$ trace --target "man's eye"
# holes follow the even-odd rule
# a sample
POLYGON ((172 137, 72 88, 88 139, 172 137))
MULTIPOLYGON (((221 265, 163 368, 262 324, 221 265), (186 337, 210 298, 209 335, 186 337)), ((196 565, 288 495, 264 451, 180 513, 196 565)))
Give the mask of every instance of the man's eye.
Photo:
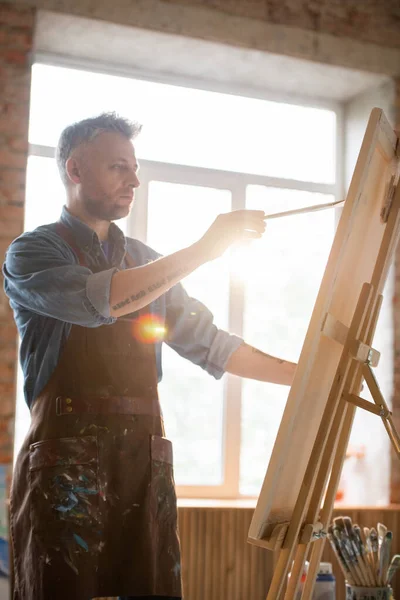
POLYGON ((122 164, 115 164, 111 167, 114 169, 122 169, 126 168, 126 166, 122 164))

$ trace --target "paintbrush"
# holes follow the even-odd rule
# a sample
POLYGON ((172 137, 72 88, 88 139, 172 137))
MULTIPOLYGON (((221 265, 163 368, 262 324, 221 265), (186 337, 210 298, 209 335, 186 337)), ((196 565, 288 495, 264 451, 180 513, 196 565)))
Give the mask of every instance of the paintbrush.
POLYGON ((351 519, 344 517, 338 517, 334 520, 340 528, 344 537, 344 541, 347 550, 352 559, 352 563, 358 579, 361 583, 361 585, 368 585, 365 575, 360 565, 358 558, 356 549, 352 539, 352 526, 351 519))
POLYGON ((370 566, 370 569, 373 575, 374 584, 378 586, 378 582, 376 581, 375 568, 373 557, 371 542, 370 537, 370 529, 364 526, 363 531, 365 540, 365 544, 367 553, 366 555, 370 566))
POLYGON ((340 545, 341 550, 344 557, 348 565, 355 583, 355 585, 359 586, 363 585, 363 580, 362 575, 359 571, 358 565, 356 563, 356 557, 353 550, 352 545, 350 541, 347 537, 346 533, 343 526, 342 519, 336 518, 334 520, 333 533, 340 545))
POLYGON ((378 585, 378 581, 376 575, 376 569, 374 559, 374 554, 373 554, 369 528, 364 528, 364 532, 366 536, 366 541, 367 557, 373 577, 374 585, 376 586, 378 585))
POLYGON ((391 531, 387 531, 384 539, 382 542, 380 550, 380 561, 379 565, 380 581, 380 585, 384 586, 387 578, 387 571, 389 566, 391 549, 392 541, 393 536, 391 531))
POLYGON ((375 580, 371 566, 368 560, 367 554, 366 547, 364 543, 363 536, 361 529, 356 523, 353 527, 353 530, 357 543, 361 557, 361 559, 364 565, 368 581, 370 586, 375 586, 375 580))
POLYGON ((380 523, 378 523, 377 526, 378 539, 379 547, 379 551, 381 547, 383 542, 383 541, 385 538, 387 532, 387 528, 384 524, 380 523))
POLYGON ((337 557, 339 565, 342 571, 345 578, 350 585, 355 585, 355 582, 353 578, 352 574, 344 556, 341 550, 340 544, 336 537, 334 536, 333 532, 333 528, 334 527, 330 526, 327 533, 327 537, 337 557))
POLYGON ((378 544, 378 551, 377 578, 379 583, 381 583, 382 575, 380 568, 381 560, 381 548, 387 532, 387 528, 384 524, 380 523, 377 524, 378 544))
POLYGON ((342 201, 337 201, 329 203, 310 206, 298 209, 277 213, 269 214, 264 216, 263 219, 268 220, 292 216, 300 214, 304 214, 318 211, 323 210, 334 207, 339 207, 340 205, 344 205, 345 200, 340 200, 342 201))
POLYGON ((389 585, 394 575, 400 566, 400 555, 396 553, 392 558, 391 562, 387 571, 386 580, 385 585, 389 585))
POLYGON ((379 565, 379 545, 378 536, 377 532, 375 528, 371 528, 370 533, 370 538, 374 569, 375 577, 376 575, 378 586, 379 584, 379 571, 378 573, 379 565))
POLYGON ((356 536, 353 530, 352 521, 350 517, 342 517, 343 523, 348 538, 353 548, 354 553, 356 557, 356 561, 361 575, 361 578, 364 583, 364 585, 369 586, 369 579, 365 564, 364 563, 356 536))

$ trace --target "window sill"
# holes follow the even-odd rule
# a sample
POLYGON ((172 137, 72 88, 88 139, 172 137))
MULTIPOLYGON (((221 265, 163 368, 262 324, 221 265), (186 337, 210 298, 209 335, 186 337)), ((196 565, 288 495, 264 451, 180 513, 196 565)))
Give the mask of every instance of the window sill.
MULTIPOLYGON (((179 508, 219 508, 223 509, 227 508, 248 509, 255 509, 257 502, 257 498, 229 499, 225 499, 193 498, 178 498, 177 504, 179 508)), ((345 514, 348 511, 400 511, 400 504, 389 504, 387 505, 372 506, 340 505, 335 505, 334 508, 335 512, 340 512, 345 514)))
POLYGON ((217 499, 185 498, 178 498, 178 508, 237 508, 254 509, 256 505, 257 500, 256 498, 234 499, 217 499))

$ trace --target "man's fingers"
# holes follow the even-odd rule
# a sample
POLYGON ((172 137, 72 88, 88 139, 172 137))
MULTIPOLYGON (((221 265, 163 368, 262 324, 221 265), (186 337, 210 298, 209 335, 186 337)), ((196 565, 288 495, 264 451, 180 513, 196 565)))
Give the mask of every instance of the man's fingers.
POLYGON ((242 223, 264 223, 264 218, 265 214, 263 211, 243 210, 239 210, 229 213, 225 213, 224 217, 231 222, 242 223))
POLYGON ((259 239, 262 237, 262 233, 254 231, 244 231, 240 234, 239 239, 240 240, 244 240, 259 239))
POLYGON ((251 219, 247 219, 242 225, 241 229, 249 231, 254 231, 260 233, 264 233, 266 229, 266 225, 264 221, 262 221, 251 219))
POLYGON ((227 214, 237 215, 238 217, 242 216, 243 217, 247 216, 252 217, 259 219, 263 219, 265 216, 265 212, 260 210, 241 209, 241 210, 232 211, 232 212, 227 214))
POLYGON ((265 214, 261 211, 236 211, 232 213, 228 213, 227 225, 235 229, 253 230, 261 233, 265 231, 266 224, 261 215, 265 214), (253 213, 260 213, 256 215, 253 213))

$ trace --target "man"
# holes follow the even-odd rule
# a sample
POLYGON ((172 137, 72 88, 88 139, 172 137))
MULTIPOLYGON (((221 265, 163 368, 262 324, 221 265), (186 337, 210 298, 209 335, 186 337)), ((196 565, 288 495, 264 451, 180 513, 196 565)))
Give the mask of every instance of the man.
POLYGON ((240 376, 290 385, 296 365, 261 353, 239 338, 217 329, 207 308, 187 295, 179 281, 204 263, 217 258, 234 242, 261 236, 265 228, 262 211, 239 211, 220 215, 198 242, 164 258, 137 240, 126 238, 113 221, 128 216, 138 184, 138 164, 132 142, 141 128, 110 113, 69 126, 62 132, 57 150, 57 162, 68 196, 60 221, 24 234, 10 245, 4 266, 5 286, 21 336, 21 361, 25 377, 25 393, 32 415, 31 426, 17 460, 12 484, 11 531, 15 572, 15 600, 88 600, 96 596, 181 599, 180 556, 171 444, 165 437, 156 386, 161 375, 160 342, 144 343, 139 330, 143 318, 165 323, 165 342, 218 379, 226 371, 240 376))

